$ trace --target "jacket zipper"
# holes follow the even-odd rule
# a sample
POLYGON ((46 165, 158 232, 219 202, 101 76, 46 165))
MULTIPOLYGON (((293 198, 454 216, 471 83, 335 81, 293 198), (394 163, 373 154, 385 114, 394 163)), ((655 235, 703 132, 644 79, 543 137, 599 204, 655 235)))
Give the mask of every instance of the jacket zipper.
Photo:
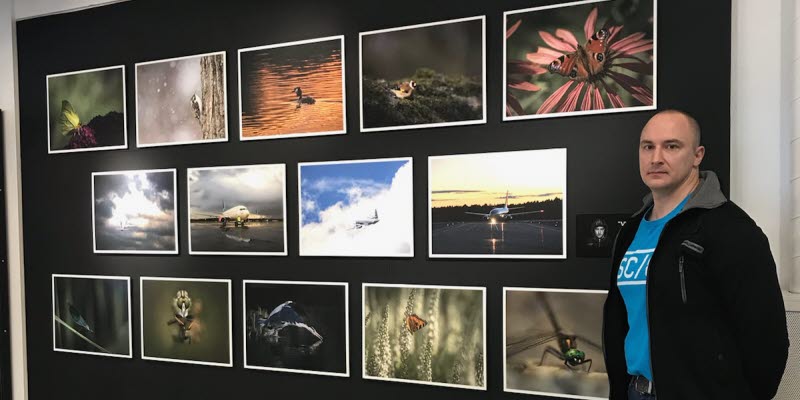
POLYGON ((681 289, 682 302, 685 306, 687 303, 687 296, 685 280, 684 257, 682 254, 679 258, 679 269, 681 289))

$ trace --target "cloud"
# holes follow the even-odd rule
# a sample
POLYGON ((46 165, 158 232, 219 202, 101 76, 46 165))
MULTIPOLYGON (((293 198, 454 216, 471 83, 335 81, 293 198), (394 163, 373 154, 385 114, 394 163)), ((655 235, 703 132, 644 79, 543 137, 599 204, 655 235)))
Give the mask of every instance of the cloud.
POLYGON ((457 190, 453 189, 455 190, 435 190, 430 193, 437 194, 453 194, 472 193, 481 193, 485 191, 479 190, 457 190))
MULTIPOLYGON (((346 179, 323 179, 324 183, 311 185, 316 189, 332 190, 348 194, 348 202, 338 202, 318 212, 319 221, 303 225, 300 230, 300 251, 302 255, 361 256, 411 256, 413 239, 413 185, 411 163, 407 163, 398 169, 389 185, 379 184, 373 181, 346 179), (378 213, 380 222, 355 230, 355 221, 371 218, 376 209, 378 213), (365 185, 358 185, 359 181, 365 185)), ((304 201, 303 209, 306 209, 308 201, 304 201)), ((316 209, 319 205, 311 201, 316 209)))

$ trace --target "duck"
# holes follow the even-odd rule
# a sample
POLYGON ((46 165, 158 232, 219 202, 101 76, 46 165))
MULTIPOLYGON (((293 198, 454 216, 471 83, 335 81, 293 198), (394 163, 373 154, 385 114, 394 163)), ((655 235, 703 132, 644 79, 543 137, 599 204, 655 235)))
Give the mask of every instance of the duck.
POLYGON ((391 89, 391 90, 395 96, 402 99, 410 97, 417 86, 416 82, 412 80, 406 82, 402 82, 396 89, 391 89))
POLYGON ((316 102, 314 98, 309 96, 303 96, 301 88, 298 86, 293 89, 293 91, 297 96, 297 100, 298 104, 313 104, 316 102))

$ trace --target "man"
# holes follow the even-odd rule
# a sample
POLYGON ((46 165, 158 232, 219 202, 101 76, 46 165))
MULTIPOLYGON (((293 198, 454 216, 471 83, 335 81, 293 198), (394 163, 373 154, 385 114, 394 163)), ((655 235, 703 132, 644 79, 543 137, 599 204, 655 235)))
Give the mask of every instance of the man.
POLYGON ((611 389, 610 399, 771 399, 776 393, 788 356, 788 338, 784 307, 773 260, 766 236, 747 214, 722 194, 718 180, 714 172, 698 170, 706 149, 700 143, 700 130, 696 121, 684 112, 669 110, 657 114, 646 124, 640 136, 639 153, 640 176, 651 192, 644 200, 644 206, 628 220, 617 235, 612 253, 612 269, 609 292, 604 309, 604 352, 611 389))
POLYGON ((606 222, 603 218, 596 218, 592 223, 590 228, 591 232, 591 237, 587 240, 586 245, 588 248, 597 249, 607 248, 610 247, 610 241, 607 234, 608 230, 608 226, 606 222))

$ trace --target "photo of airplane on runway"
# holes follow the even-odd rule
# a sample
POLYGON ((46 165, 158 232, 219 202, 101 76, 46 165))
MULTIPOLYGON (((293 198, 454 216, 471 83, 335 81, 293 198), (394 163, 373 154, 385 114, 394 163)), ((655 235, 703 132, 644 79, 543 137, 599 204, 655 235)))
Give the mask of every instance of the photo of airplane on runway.
POLYGON ((566 218, 566 148, 429 157, 429 256, 447 258, 566 258, 564 222, 566 218))
POLYGON ((281 164, 228 167, 196 168, 188 170, 190 254, 269 255, 286 255, 285 208, 285 166, 281 164), (227 202, 235 199, 234 203, 227 202))
POLYGON ((487 213, 470 212, 470 211, 465 212, 466 214, 473 215, 477 215, 483 217, 492 223, 513 219, 514 216, 541 213, 545 210, 528 211, 511 213, 510 210, 516 210, 526 208, 524 207, 509 207, 508 201, 509 193, 507 190, 506 194, 505 203, 503 207, 494 208, 487 213))

